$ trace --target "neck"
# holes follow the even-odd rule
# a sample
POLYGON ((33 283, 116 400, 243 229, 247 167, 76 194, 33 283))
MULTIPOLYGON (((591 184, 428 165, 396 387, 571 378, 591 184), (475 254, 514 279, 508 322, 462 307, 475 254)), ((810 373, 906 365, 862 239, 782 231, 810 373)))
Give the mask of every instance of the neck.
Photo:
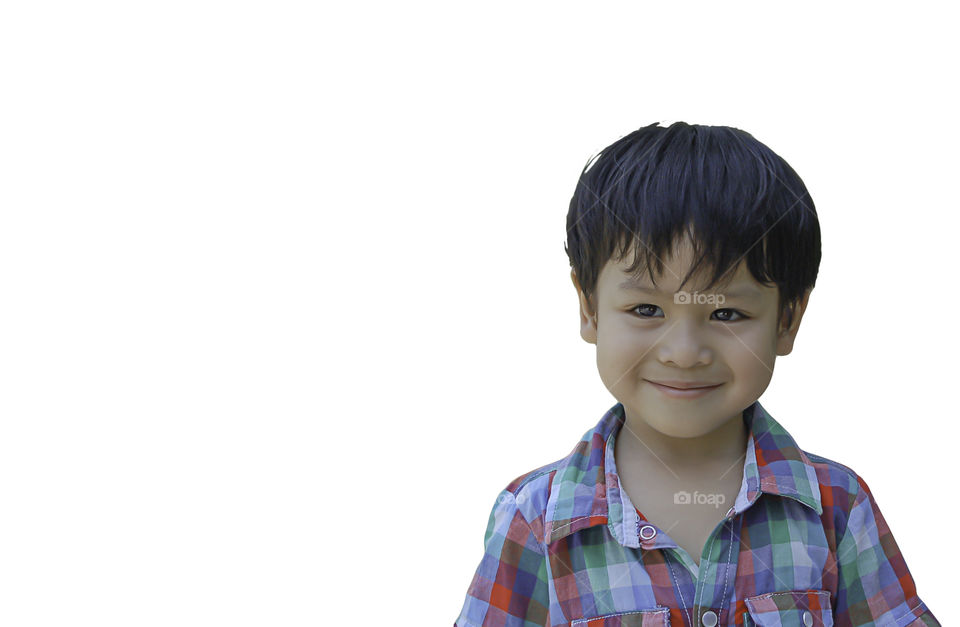
POLYGON ((716 473, 717 478, 730 478, 730 473, 739 476, 735 469, 742 468, 746 452, 748 432, 740 412, 713 431, 704 435, 690 438, 678 438, 665 435, 657 431, 640 419, 633 420, 628 416, 618 435, 616 447, 635 459, 647 459, 647 468, 659 468, 665 474, 681 480, 687 474, 716 473))

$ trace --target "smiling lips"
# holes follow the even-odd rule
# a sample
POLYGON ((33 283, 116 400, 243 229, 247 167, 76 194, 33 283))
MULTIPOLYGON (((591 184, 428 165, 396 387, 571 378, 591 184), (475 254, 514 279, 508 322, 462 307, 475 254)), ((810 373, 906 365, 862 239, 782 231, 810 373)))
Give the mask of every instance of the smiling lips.
POLYGON ((668 396, 675 398, 697 398, 703 396, 720 387, 723 383, 714 384, 703 382, 688 382, 672 380, 666 380, 658 382, 647 380, 653 386, 668 396))

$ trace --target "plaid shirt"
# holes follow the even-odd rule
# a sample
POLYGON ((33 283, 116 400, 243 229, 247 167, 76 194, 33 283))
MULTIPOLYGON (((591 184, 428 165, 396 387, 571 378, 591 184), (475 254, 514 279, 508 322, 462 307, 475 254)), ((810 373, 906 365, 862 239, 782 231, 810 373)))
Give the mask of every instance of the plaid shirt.
POLYGON ((852 470, 836 462, 802 451, 785 429, 756 402, 742 413, 749 432, 742 485, 734 503, 709 537, 699 565, 661 529, 643 517, 622 489, 614 460, 615 437, 624 421, 624 408, 619 402, 584 436, 567 457, 515 478, 498 496, 490 514, 484 540, 485 553, 473 577, 455 627, 603 626, 674 627, 763 627, 940 626, 918 594, 908 568, 867 484, 852 470))

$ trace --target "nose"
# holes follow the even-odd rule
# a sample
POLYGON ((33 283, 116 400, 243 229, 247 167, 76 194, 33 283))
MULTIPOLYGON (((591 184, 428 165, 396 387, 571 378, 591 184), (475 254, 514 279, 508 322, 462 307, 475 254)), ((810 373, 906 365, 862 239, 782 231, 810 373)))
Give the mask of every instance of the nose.
POLYGON ((681 368, 690 368, 701 365, 708 365, 712 360, 712 349, 704 343, 695 321, 681 319, 666 330, 663 336, 655 343, 657 356, 661 363, 681 368))

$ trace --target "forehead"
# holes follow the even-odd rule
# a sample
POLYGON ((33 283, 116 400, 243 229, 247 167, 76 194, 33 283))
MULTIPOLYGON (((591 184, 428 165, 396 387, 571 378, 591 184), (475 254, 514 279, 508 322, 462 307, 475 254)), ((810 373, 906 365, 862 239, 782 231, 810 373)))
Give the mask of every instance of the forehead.
MULTIPOLYGON (((678 259, 663 260, 664 269, 659 274, 652 270, 655 283, 651 282, 649 271, 641 266, 632 273, 626 271, 630 264, 630 259, 609 261, 600 274, 600 282, 608 292, 650 294, 672 294, 681 290, 681 283, 692 267, 692 259, 678 259)), ((707 290, 706 286, 712 274, 713 268, 700 268, 697 273, 689 278, 682 289, 689 292, 698 291, 712 291, 721 292, 728 296, 761 297, 768 292, 775 292, 777 287, 765 286, 754 279, 745 261, 741 261, 734 270, 718 280, 717 284, 707 290)))

